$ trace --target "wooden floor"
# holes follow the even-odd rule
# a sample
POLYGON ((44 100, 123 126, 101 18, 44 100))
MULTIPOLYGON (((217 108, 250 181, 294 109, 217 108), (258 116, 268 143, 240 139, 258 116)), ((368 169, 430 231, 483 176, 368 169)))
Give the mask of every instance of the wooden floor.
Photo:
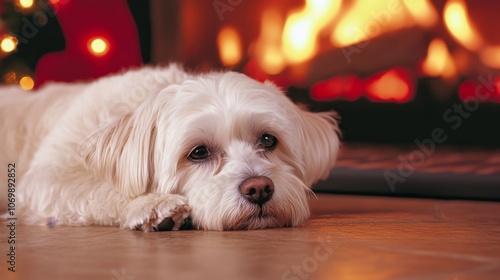
POLYGON ((57 227, 53 228, 17 226, 15 233, 16 247, 15 272, 8 271, 8 227, 2 226, 0 231, 1 243, 0 279, 97 279, 115 280, 172 279, 343 279, 499 279, 500 273, 500 203, 471 201, 452 201, 337 195, 318 195, 319 200, 312 200, 313 217, 306 227, 231 232, 185 231, 145 233, 106 227, 57 227))

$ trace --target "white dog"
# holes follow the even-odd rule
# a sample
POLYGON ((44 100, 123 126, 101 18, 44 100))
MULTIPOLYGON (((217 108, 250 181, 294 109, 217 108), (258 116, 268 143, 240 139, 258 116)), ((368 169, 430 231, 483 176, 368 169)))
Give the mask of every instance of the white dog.
POLYGON ((3 211, 7 208, 7 193, 10 199, 9 212, 24 223, 45 224, 48 218, 64 225, 110 225, 154 231, 168 224, 166 229, 179 229, 188 216, 194 228, 214 230, 251 229, 302 225, 309 216, 308 202, 311 184, 328 175, 334 164, 339 147, 337 123, 332 113, 311 113, 297 107, 275 86, 268 82, 260 83, 235 72, 218 72, 196 75, 187 73, 175 65, 164 68, 143 68, 108 77, 89 83, 48 85, 35 92, 25 92, 14 87, 0 88, 0 125, 2 132, 0 139, 1 192, 3 211))

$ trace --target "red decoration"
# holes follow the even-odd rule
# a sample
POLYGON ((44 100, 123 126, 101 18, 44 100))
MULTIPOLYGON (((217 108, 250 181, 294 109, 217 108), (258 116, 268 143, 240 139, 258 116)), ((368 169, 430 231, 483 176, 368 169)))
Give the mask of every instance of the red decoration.
POLYGON ((63 81, 67 82, 97 78, 123 69, 141 65, 142 63, 138 33, 135 22, 127 4, 126 0, 111 0, 59 1, 51 0, 50 4, 55 13, 65 37, 67 47, 61 52, 47 54, 40 59, 36 67, 35 75, 37 87, 48 81, 63 81), (92 39, 101 38, 106 44, 107 49, 101 53, 92 52, 90 46, 92 39))

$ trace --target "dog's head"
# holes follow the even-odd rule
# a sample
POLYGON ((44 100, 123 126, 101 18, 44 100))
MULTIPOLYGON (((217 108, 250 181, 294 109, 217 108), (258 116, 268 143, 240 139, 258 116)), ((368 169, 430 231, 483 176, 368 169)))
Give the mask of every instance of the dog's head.
POLYGON ((135 196, 148 192, 181 194, 187 197, 192 210, 191 219, 196 228, 217 230, 240 229, 250 229, 301 225, 310 216, 308 203, 311 185, 318 180, 327 176, 335 161, 339 146, 338 130, 336 121, 331 113, 312 113, 299 108, 271 83, 260 83, 240 74, 228 72, 209 74, 168 87, 143 103, 132 113, 123 117, 103 133, 93 152, 94 167, 125 194, 135 196), (110 142, 116 148, 116 152, 109 151, 110 142))

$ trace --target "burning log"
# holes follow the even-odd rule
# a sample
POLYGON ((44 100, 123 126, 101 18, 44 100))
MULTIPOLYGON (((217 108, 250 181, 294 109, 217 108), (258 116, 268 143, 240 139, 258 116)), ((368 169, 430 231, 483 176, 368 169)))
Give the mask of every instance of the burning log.
POLYGON ((430 38, 426 31, 419 28, 411 28, 378 37, 374 39, 343 48, 339 49, 331 49, 321 52, 309 61, 300 65, 297 65, 295 70, 289 69, 289 75, 293 77, 299 76, 300 83, 296 86, 309 88, 318 81, 327 79, 339 74, 346 73, 356 73, 362 76, 390 68, 396 65, 413 67, 425 58, 426 54, 426 46, 429 44, 430 38), (297 69, 302 70, 297 74, 297 69))

